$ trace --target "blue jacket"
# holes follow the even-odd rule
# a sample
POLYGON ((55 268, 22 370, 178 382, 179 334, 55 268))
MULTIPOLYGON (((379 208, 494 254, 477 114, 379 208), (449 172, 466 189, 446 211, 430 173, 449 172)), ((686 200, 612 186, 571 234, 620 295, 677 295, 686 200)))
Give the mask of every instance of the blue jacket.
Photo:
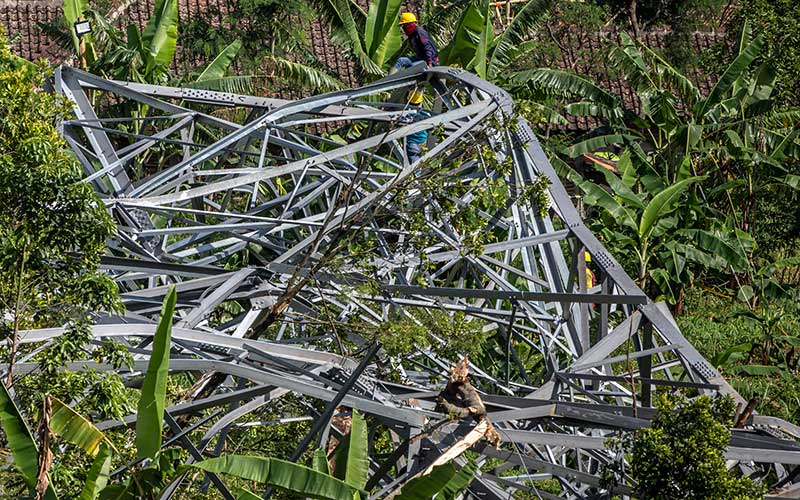
MULTIPOLYGON (((424 109, 419 108, 414 110, 410 113, 405 121, 408 123, 414 123, 425 119, 432 116, 430 112, 424 109)), ((406 137, 406 141, 410 143, 423 143, 427 142, 427 136, 428 138, 427 130, 423 130, 410 134, 406 137)))
POLYGON ((417 24, 415 31, 409 38, 410 46, 414 51, 418 60, 420 60, 434 64, 438 64, 438 50, 427 32, 417 24))

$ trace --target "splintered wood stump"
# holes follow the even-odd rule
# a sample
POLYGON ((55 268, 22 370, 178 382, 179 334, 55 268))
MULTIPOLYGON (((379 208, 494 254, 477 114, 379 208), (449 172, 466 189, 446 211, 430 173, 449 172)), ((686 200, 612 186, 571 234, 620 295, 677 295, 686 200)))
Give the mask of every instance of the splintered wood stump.
POLYGON ((470 383, 468 379, 468 360, 466 356, 453 367, 447 386, 439 395, 437 401, 437 410, 446 413, 454 419, 460 419, 470 417, 478 423, 480 428, 485 427, 479 424, 487 423, 482 437, 497 448, 500 443, 500 436, 488 418, 486 410, 479 393, 470 383))

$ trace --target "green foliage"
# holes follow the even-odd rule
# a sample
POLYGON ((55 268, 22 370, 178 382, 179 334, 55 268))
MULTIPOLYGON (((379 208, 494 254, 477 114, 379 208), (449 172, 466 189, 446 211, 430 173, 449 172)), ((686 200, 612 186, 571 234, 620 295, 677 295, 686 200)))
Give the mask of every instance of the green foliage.
POLYGON ((177 296, 176 289, 172 287, 165 298, 158 326, 154 336, 152 353, 150 358, 142 387, 140 400, 138 406, 136 426, 136 435, 137 455, 141 458, 154 458, 161 447, 163 421, 169 365, 171 342, 172 323, 177 296))
MULTIPOLYGON (((82 19, 84 13, 88 8, 88 0, 64 0, 63 7, 63 11, 67 26, 73 27, 75 23, 82 19)), ((76 55, 80 53, 80 42, 73 28, 70 33, 76 55)))
MULTIPOLYGON (((641 429, 623 438, 614 444, 629 454, 630 476, 635 483, 638 497, 643 499, 664 500, 689 498, 698 499, 761 499, 763 493, 762 488, 747 477, 736 477, 727 470, 723 453, 728 446, 735 407, 733 400, 726 397, 711 398, 703 396, 690 401, 682 397, 662 394, 657 402, 658 414, 652 421, 650 427, 641 429)), ((605 470, 605 475, 608 479, 620 471, 605 470)))
POLYGON ((358 497, 359 490, 343 481, 304 466, 289 462, 272 458, 240 455, 222 455, 224 456, 208 459, 192 465, 190 467, 210 472, 229 474, 240 478, 275 487, 302 495, 306 497, 333 500, 353 500, 358 497))
POLYGON ((312 468, 317 471, 331 476, 329 464, 325 451, 321 448, 317 448, 314 452, 312 458, 312 468))
POLYGON ((97 271, 100 257, 105 250, 105 241, 114 231, 112 219, 89 185, 79 182, 82 176, 78 164, 67 152, 66 144, 54 125, 66 108, 62 97, 39 90, 48 71, 45 66, 22 65, 9 53, 5 39, 0 33, 0 123, 4 124, 0 132, 0 304, 4 334, 16 335, 17 329, 44 324, 55 324, 81 317, 86 311, 97 310, 117 311, 120 307, 115 285, 109 277, 97 271))
MULTIPOLYGON (((745 399, 756 398, 758 402, 756 409, 759 413, 776 416, 796 423, 800 414, 800 394, 798 390, 797 359, 798 349, 790 342, 781 342, 782 333, 776 336, 782 344, 782 349, 771 348, 772 360, 770 366, 780 372, 763 375, 750 375, 741 367, 760 363, 759 357, 763 334, 759 323, 736 313, 744 308, 744 304, 732 296, 723 294, 715 290, 696 287, 686 294, 686 315, 676 318, 685 337, 724 374, 726 378, 745 399)), ((792 334, 800 329, 800 316, 791 310, 792 302, 779 301, 768 306, 785 310, 779 326, 783 330, 792 334)))
MULTIPOLYGON (((5 385, 0 382, 0 426, 3 430, 16 467, 21 474, 29 490, 33 492, 37 484, 38 470, 38 449, 31 433, 22 416, 13 401, 5 385)), ((56 500, 57 496, 51 482, 42 496, 44 500, 56 500)))
POLYGON ((317 12, 333 29, 334 39, 346 47, 357 64, 365 78, 370 79, 386 74, 390 61, 396 57, 402 42, 401 33, 397 21, 402 2, 398 0, 371 0, 366 15, 359 5, 351 0, 319 0, 311 3, 317 8, 317 12))
POLYGON ((57 398, 51 397, 51 404, 50 427, 52 433, 83 450, 89 455, 96 456, 103 445, 113 447, 105 435, 88 420, 57 398))
POLYGON ((459 471, 451 462, 436 467, 427 475, 415 478, 405 484, 396 498, 400 500, 426 500, 433 498, 448 500, 455 499, 470 483, 477 469, 473 461, 459 471))
POLYGON ((754 31, 764 37, 766 44, 766 58, 775 66, 777 79, 775 94, 777 100, 792 106, 800 106, 800 80, 796 77, 800 71, 800 47, 797 42, 800 37, 800 4, 792 0, 752 0, 744 3, 735 12, 735 16, 731 23, 733 29, 728 33, 737 34, 736 28, 741 28, 748 20, 753 26, 754 31))
POLYGON ((745 25, 737 56, 725 69, 709 95, 703 98, 693 81, 652 50, 623 33, 620 44, 611 51, 611 59, 616 68, 637 91, 643 108, 638 115, 586 78, 552 70, 532 70, 518 75, 519 80, 529 82, 548 95, 578 99, 564 108, 568 112, 597 117, 606 123, 606 128, 560 151, 570 157, 603 150, 621 151, 618 164, 619 175, 600 168, 610 190, 580 178, 555 156, 553 160, 560 172, 578 184, 586 195, 585 202, 599 209, 603 215, 596 228, 601 237, 615 246, 622 262, 648 292, 662 295, 673 303, 679 303, 683 288, 692 281, 697 271, 740 272, 748 270, 754 246, 750 230, 756 217, 758 195, 767 190, 788 190, 792 180, 782 162, 798 156, 797 126, 776 118, 788 115, 771 100, 775 79, 768 63, 751 69, 763 46, 761 37, 751 38, 745 25))
MULTIPOLYGON (((148 68, 158 66, 166 67, 171 63, 177 46, 178 23, 178 0, 158 0, 155 5, 153 14, 141 35, 142 47, 146 48, 149 57, 144 58, 148 68)), ((135 29, 132 23, 127 29, 135 29)))
POLYGON ((158 452, 153 460, 144 467, 138 470, 133 470, 124 477, 122 482, 109 485, 100 491, 99 498, 103 500, 139 500, 143 498, 150 498, 162 490, 172 478, 176 476, 185 459, 185 454, 178 448, 167 448, 158 452))
POLYGON ((93 500, 97 499, 100 493, 107 486, 111 471, 111 450, 109 446, 105 444, 101 444, 90 469, 87 474, 87 478, 78 500, 93 500))
MULTIPOLYGON (((104 205, 88 184, 80 182, 83 173, 54 125, 69 111, 61 97, 40 90, 49 70, 48 66, 23 63, 9 53, 6 38, 0 33, 0 130, 0 319, 0 332, 12 347, 9 361, 13 364, 18 350, 26 353, 33 347, 16 344, 21 329, 67 325, 66 331, 32 359, 41 369, 13 382, 23 415, 35 415, 47 393, 68 401, 79 395, 88 395, 81 404, 98 404, 93 409, 102 415, 121 416, 125 411, 124 389, 116 374, 89 371, 81 374, 62 372, 64 363, 85 357, 85 347, 92 337, 88 315, 90 311, 118 312, 121 308, 116 285, 110 277, 99 271, 99 262, 106 249, 105 242, 114 232, 113 222, 104 205)), ((95 353, 100 360, 115 350, 107 345, 95 353)), ((63 464, 57 462, 53 468, 64 470, 63 464)))
POLYGON ((95 55, 88 60, 88 68, 90 72, 116 79, 155 84, 167 82, 171 78, 170 67, 177 47, 178 27, 178 0, 157 0, 154 10, 143 32, 135 23, 128 24, 124 34, 100 11, 87 11, 95 30, 91 50, 95 55))
POLYGON ((368 440, 368 430, 365 419, 357 411, 353 409, 351 420, 350 432, 345 436, 336 449, 334 477, 343 481, 355 489, 363 490, 367 482, 369 471, 368 440))
POLYGON ((495 28, 491 18, 490 2, 468 3, 463 9, 461 16, 451 37, 451 42, 441 50, 440 58, 443 64, 460 66, 475 73, 482 78, 492 81, 504 82, 511 77, 509 69, 513 63, 524 58, 535 45, 528 40, 528 35, 548 14, 553 2, 552 0, 531 0, 524 3, 501 34, 495 36, 495 28))
POLYGON ((402 356, 416 352, 420 349, 430 349, 439 356, 454 361, 465 355, 471 357, 481 352, 488 337, 483 331, 484 322, 469 318, 464 312, 449 313, 442 311, 433 310, 419 313, 411 317, 405 316, 395 320, 386 322, 365 332, 372 341, 380 342, 389 356, 402 356))

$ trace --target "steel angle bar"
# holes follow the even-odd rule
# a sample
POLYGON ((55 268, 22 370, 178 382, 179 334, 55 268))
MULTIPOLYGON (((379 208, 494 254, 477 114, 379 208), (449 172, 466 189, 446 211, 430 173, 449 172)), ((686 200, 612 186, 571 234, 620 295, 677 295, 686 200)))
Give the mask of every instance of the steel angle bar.
MULTIPOLYGON (((258 347, 274 355, 290 360, 314 364, 326 364, 345 367, 350 370, 358 365, 353 359, 330 353, 258 340, 247 340, 235 338, 227 335, 210 333, 173 326, 172 337, 178 340, 197 343, 203 346, 210 346, 216 349, 229 349, 234 354, 239 354, 246 351, 243 344, 247 343, 258 347)), ((148 337, 152 338, 155 334, 157 324, 145 324, 121 323, 123 324, 114 324, 93 325, 92 330, 94 338, 107 338, 133 336, 148 337)), ((26 330, 20 332, 20 343, 27 343, 42 342, 56 337, 64 333, 64 328, 50 328, 52 329, 26 330)))
MULTIPOLYGON (((215 371, 242 378, 264 385, 273 385, 303 394, 307 396, 325 401, 331 401, 336 397, 337 392, 301 380, 296 377, 285 376, 234 363, 215 360, 187 359, 175 359, 170 362, 170 371, 195 371, 200 370, 215 371)), ((388 406, 381 402, 371 400, 358 396, 347 394, 342 401, 344 405, 352 407, 369 414, 373 414, 394 421, 405 424, 420 425, 425 418, 442 418, 441 414, 422 410, 388 406)), ((89 361, 68 363, 65 368, 71 371, 81 372, 92 369, 97 370, 110 370, 111 365, 89 361)), ((142 371, 146 369, 148 360, 135 360, 133 367, 134 371, 142 371)), ((38 366, 34 364, 19 365, 18 372, 22 374, 31 372, 38 366)))
MULTIPOLYGON (((63 68, 58 68, 55 75, 57 91, 73 102, 76 115, 80 120, 89 121, 94 121, 98 119, 87 97, 83 92, 79 82, 74 79, 73 75, 63 68)), ((119 161, 113 146, 104 131, 95 131, 85 126, 81 126, 88 140, 93 147, 96 156, 104 168, 119 161)), ((129 178, 122 168, 118 170, 108 177, 114 189, 117 194, 128 193, 133 189, 129 178)))
POLYGON ((177 323, 177 326, 188 328, 193 328, 209 315, 213 312, 214 308, 229 297, 239 286, 245 280, 257 270, 251 268, 246 268, 236 272, 227 280, 216 288, 209 296, 204 298, 198 306, 191 311, 182 320, 177 323))
MULTIPOLYGON (((381 189, 371 194, 352 205, 338 210, 336 215, 330 222, 330 227, 336 227, 347 219, 351 219, 365 208, 372 205, 378 200, 382 198, 395 186, 410 175, 414 170, 413 166, 408 166, 398 173, 393 181, 384 185, 381 189)), ((422 156, 421 161, 434 156, 449 147, 465 133, 481 123, 485 118, 495 110, 491 107, 477 106, 471 109, 463 108, 454 112, 450 119, 461 116, 467 117, 472 116, 470 120, 460 128, 458 133, 452 134, 422 156)), ((318 238, 315 232, 290 249, 275 261, 283 264, 318 238)), ((417 130, 407 126, 400 130, 405 130, 404 135, 410 134, 417 130)), ((423 124, 421 130, 428 126, 423 119, 414 125, 423 124)), ((379 138, 380 143, 386 141, 379 138)), ((444 114, 436 118, 441 119, 444 114)))
POLYGON ((448 297, 495 299, 520 302, 526 301, 601 304, 603 303, 636 305, 645 303, 647 297, 641 296, 626 296, 591 294, 511 291, 473 289, 465 289, 442 287, 423 287, 408 285, 383 285, 382 289, 390 293, 397 293, 409 295, 448 297))
MULTIPOLYGON (((718 390, 720 386, 713 384, 675 380, 657 379, 642 377, 634 377, 634 380, 644 384, 672 387, 681 387, 699 389, 718 390)), ((566 379, 589 380, 595 380, 605 382, 630 382, 631 378, 627 376, 622 376, 588 373, 557 372, 557 375, 566 379)))
POLYGON ((684 346, 678 351, 680 356, 690 368, 689 372, 692 377, 701 379, 708 383, 720 386, 720 391, 733 397, 735 401, 743 406, 748 404, 704 357, 684 338, 668 311, 665 311, 666 305, 650 303, 640 309, 643 314, 666 341, 672 344, 680 344, 684 346))
MULTIPOLYGON (((181 427, 173 417, 169 411, 164 411, 164 418, 168 425, 175 434, 181 435, 180 441, 184 447, 195 460, 202 460, 203 458, 200 452, 182 431, 181 427)), ((210 472, 206 472, 207 475, 218 490, 226 500, 235 500, 235 498, 222 480, 215 474, 210 472)))
MULTIPOLYGON (((431 128, 447 120, 451 120, 463 116, 468 116, 478 112, 485 111, 483 105, 475 105, 471 107, 463 108, 441 115, 407 125, 389 133, 371 137, 339 148, 333 151, 322 153, 307 159, 293 162, 258 173, 247 175, 237 178, 183 191, 177 193, 147 198, 125 200, 131 205, 145 203, 150 205, 165 204, 186 200, 246 185, 255 182, 302 170, 303 168, 321 164, 350 155, 356 151, 377 146, 415 132, 431 128)), ((263 125, 265 118, 234 132, 193 156, 191 162, 182 162, 171 169, 171 171, 178 171, 191 166, 212 156, 223 147, 247 134, 263 125)), ((163 178, 158 180, 163 183, 163 178)))
POLYGON ((577 372, 624 361, 628 359, 634 359, 659 353, 681 350, 682 344, 677 345, 669 345, 648 349, 634 351, 629 354, 617 356, 594 362, 578 364, 576 363, 569 367, 570 372, 577 372))

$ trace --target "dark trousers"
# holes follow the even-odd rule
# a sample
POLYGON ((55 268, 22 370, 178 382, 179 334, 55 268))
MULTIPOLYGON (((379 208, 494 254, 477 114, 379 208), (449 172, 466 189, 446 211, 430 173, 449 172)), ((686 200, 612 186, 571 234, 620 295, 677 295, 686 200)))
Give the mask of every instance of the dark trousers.
POLYGON ((420 158, 422 153, 422 147, 423 143, 413 142, 407 141, 406 147, 406 151, 409 163, 409 164, 413 164, 417 162, 420 158))

